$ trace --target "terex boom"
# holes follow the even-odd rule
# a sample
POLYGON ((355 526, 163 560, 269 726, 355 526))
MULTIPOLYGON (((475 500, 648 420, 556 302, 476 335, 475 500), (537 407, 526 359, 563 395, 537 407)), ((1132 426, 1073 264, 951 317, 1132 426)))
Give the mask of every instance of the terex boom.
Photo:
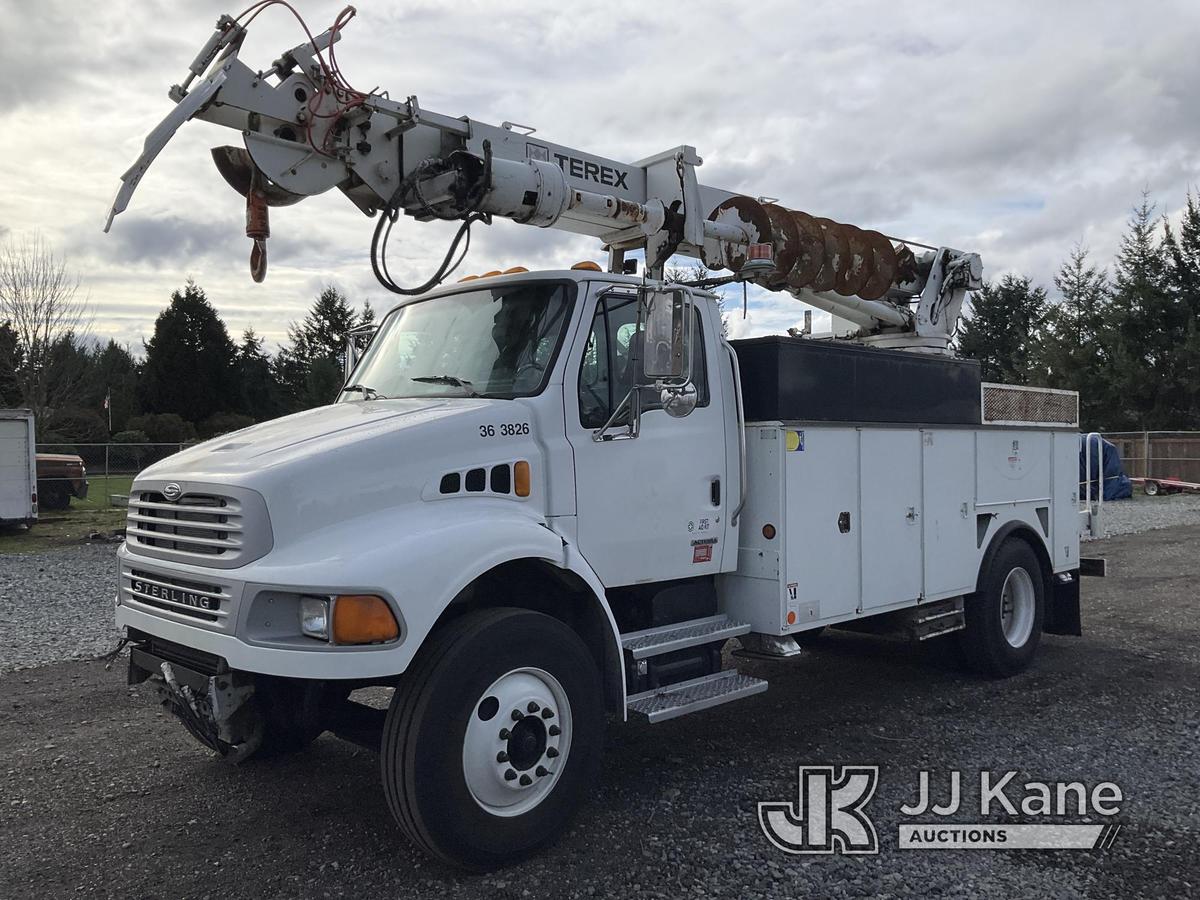
POLYGON ((767 661, 802 653, 796 637, 830 626, 961 641, 971 666, 988 676, 1011 676, 1030 664, 1042 633, 1079 634, 1079 533, 1098 513, 1079 499, 1076 395, 981 383, 978 364, 953 358, 949 345, 966 292, 981 285, 980 257, 945 247, 916 252, 889 237, 699 183, 697 151, 686 145, 631 163, 545 141, 530 128, 429 112, 416 101, 350 87, 334 51, 352 10, 260 71, 237 58, 248 23, 278 0, 264 0, 236 19, 223 16, 120 189, 112 214, 122 211, 149 164, 188 118, 236 129, 244 146, 213 151, 220 172, 246 199, 254 278, 265 277, 269 208, 336 188, 376 222, 370 257, 380 283, 400 296, 372 334, 347 336, 347 381, 333 404, 200 443, 141 472, 132 488, 115 618, 132 643, 130 680, 155 679, 164 701, 197 739, 231 761, 302 748, 326 729, 379 751, 386 800, 406 834, 434 854, 468 867, 495 866, 556 838, 598 771, 607 714, 665 720, 761 692, 767 682, 726 667, 725 642, 738 637, 742 654, 767 661), (725 280, 781 290, 837 315, 838 335, 725 340, 712 282, 664 284, 664 266, 673 255, 699 258, 725 280), (500 219, 598 237, 609 263, 534 274, 518 267, 439 286, 462 258, 471 226, 500 219), (444 262, 425 285, 405 289, 388 273, 387 238, 400 216, 463 222, 444 262), (394 688, 386 711, 353 701, 350 693, 367 685, 394 688))

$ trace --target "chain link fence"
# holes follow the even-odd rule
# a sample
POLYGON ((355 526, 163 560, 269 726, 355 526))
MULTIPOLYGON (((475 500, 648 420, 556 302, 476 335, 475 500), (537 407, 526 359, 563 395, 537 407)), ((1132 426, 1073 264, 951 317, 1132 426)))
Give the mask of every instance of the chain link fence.
POLYGON ((183 449, 186 443, 158 443, 136 444, 114 443, 82 443, 52 444, 38 443, 36 447, 39 509, 44 510, 66 509, 73 503, 92 507, 125 506, 134 476, 142 469, 183 449))

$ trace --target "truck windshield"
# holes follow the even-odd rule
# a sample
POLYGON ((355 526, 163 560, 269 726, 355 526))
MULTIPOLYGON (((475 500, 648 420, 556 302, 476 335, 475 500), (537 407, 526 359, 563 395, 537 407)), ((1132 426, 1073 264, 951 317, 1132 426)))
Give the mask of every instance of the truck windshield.
POLYGON ((340 399, 344 401, 407 397, 477 396, 508 399, 534 395, 542 390, 553 365, 574 296, 574 284, 561 282, 529 282, 468 291, 412 302, 396 309, 385 319, 340 399))

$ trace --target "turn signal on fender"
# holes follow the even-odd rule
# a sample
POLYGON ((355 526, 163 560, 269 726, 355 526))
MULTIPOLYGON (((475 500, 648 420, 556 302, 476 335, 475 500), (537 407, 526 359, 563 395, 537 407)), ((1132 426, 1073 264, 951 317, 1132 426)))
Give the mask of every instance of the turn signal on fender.
POLYGON ((530 494, 531 482, 531 475, 530 466, 527 461, 517 461, 514 466, 514 490, 516 495, 520 497, 528 497, 530 494))
POLYGON ((387 603, 381 597, 373 595, 337 595, 333 607, 333 642, 337 644, 362 644, 388 642, 399 637, 399 626, 387 603))

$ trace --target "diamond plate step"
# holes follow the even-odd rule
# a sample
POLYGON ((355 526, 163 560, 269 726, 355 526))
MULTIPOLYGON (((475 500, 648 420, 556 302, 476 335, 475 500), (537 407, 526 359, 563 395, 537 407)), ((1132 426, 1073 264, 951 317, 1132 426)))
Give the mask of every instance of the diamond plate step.
POLYGON ((634 661, 690 647, 727 639, 748 633, 751 628, 751 624, 731 621, 726 615, 719 615, 623 634, 621 640, 623 649, 630 652, 634 661))
POLYGON ((626 706, 629 711, 645 715, 650 723, 657 723, 766 691, 768 685, 766 681, 750 677, 733 670, 729 670, 630 696, 626 706))

